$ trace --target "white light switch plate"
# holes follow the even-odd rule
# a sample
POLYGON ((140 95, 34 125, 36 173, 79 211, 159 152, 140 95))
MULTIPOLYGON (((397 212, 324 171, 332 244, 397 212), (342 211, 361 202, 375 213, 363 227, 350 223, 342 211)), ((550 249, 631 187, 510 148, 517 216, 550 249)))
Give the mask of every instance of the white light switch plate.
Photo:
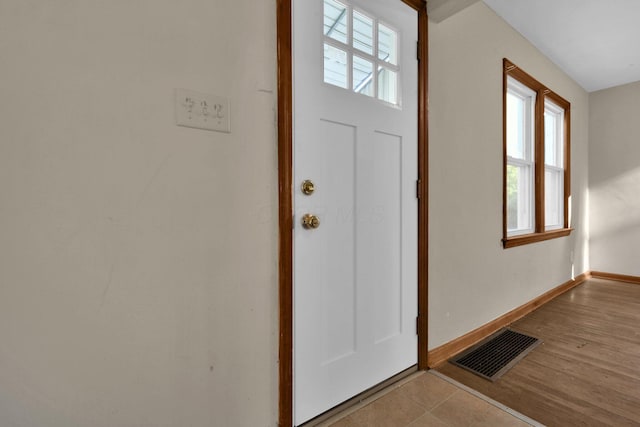
POLYGON ((224 97, 200 93, 184 89, 175 89, 175 98, 176 124, 181 126, 230 133, 230 114, 229 99, 224 97))

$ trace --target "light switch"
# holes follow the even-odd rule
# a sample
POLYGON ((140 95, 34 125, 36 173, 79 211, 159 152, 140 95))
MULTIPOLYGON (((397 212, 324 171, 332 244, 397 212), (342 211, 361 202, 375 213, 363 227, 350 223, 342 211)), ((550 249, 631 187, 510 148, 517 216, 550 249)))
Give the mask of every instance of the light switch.
POLYGON ((230 133, 230 114, 229 99, 224 97, 200 93, 184 89, 175 89, 175 98, 176 124, 180 126, 230 133))

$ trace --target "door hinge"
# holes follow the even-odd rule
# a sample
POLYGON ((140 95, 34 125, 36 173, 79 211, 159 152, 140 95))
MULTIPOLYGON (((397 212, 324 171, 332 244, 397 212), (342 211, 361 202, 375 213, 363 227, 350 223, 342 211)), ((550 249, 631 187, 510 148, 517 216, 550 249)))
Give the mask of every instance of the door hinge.
POLYGON ((421 56, 420 41, 417 41, 416 44, 417 46, 416 57, 419 62, 421 60, 421 56))
POLYGON ((416 181, 416 198, 419 199, 421 198, 422 190, 422 182, 420 179, 416 181))
POLYGON ((419 335, 419 317, 416 317, 416 335, 419 335))

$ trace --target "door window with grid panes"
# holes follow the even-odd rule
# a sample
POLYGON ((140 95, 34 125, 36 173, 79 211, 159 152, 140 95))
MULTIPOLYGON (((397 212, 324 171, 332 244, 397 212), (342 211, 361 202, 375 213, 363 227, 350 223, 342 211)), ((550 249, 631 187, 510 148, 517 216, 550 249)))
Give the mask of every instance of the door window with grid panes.
POLYGON ((401 106, 400 91, 400 71, 398 53, 398 31, 374 16, 343 1, 331 0, 324 0, 324 82, 356 93, 375 98, 397 107, 401 106))

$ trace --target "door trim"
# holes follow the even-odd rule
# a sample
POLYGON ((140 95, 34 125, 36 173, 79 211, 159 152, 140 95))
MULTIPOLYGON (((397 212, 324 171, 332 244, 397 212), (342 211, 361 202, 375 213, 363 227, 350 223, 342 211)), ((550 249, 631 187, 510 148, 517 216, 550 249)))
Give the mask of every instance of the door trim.
MULTIPOLYGON (((278 116, 277 120, 278 130, 279 259, 279 427, 288 427, 293 425, 293 206, 292 202, 293 158, 292 40, 292 0, 277 0, 277 36, 278 116)), ((418 147, 417 151, 418 163, 418 315, 417 323, 418 343, 418 369, 425 371, 428 367, 428 225, 428 26, 428 20, 425 0, 395 0, 404 2, 418 12, 418 147)))

